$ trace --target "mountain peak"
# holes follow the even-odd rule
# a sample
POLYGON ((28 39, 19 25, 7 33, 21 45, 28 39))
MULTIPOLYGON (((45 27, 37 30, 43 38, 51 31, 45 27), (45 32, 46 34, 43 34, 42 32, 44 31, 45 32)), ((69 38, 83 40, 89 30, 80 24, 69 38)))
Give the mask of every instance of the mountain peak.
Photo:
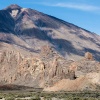
POLYGON ((21 10, 23 8, 19 6, 20 5, 15 4, 11 4, 11 5, 4 9, 7 10, 9 12, 10 12, 11 15, 14 19, 21 10))
POLYGON ((20 5, 15 4, 11 4, 11 5, 4 9, 9 10, 18 10, 22 8, 23 7, 18 6, 20 5))

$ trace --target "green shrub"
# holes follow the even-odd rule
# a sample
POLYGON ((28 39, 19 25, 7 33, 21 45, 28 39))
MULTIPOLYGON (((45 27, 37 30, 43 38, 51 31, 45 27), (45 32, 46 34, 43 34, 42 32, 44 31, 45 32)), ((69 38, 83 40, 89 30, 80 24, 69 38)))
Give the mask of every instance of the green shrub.
POLYGON ((13 97, 6 97, 5 100, 15 100, 15 98, 13 97))

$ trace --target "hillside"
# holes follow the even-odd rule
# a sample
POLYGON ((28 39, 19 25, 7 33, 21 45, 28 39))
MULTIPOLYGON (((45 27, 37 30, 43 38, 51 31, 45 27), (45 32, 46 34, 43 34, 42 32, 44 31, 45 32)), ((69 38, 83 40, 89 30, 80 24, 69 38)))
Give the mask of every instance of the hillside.
POLYGON ((17 5, 11 5, 6 8, 2 10, 0 10, 0 70, 0 85, 12 84, 16 86, 16 85, 32 87, 39 88, 44 88, 44 90, 53 91, 59 91, 64 89, 69 91, 89 89, 94 90, 100 85, 100 36, 77 26, 59 19, 45 14, 29 8, 23 8, 17 5), (77 88, 71 88, 69 87, 74 87, 78 84, 79 84, 77 88), (64 83, 64 87, 60 86, 64 83), (55 87, 59 86, 59 88, 55 87), (70 86, 68 84, 69 82, 70 86))
POLYGON ((35 10, 30 9, 26 8, 23 8, 17 5, 11 5, 9 6, 3 10, 0 11, 0 41, 3 42, 11 44, 13 44, 13 46, 17 46, 20 48, 28 50, 30 52, 34 52, 39 53, 42 46, 47 45, 51 46, 52 47, 60 54, 68 59, 72 59, 76 60, 83 56, 85 52, 91 52, 94 56, 95 59, 98 60, 100 59, 100 36, 97 35, 81 28, 72 24, 69 23, 56 18, 42 13, 35 10))

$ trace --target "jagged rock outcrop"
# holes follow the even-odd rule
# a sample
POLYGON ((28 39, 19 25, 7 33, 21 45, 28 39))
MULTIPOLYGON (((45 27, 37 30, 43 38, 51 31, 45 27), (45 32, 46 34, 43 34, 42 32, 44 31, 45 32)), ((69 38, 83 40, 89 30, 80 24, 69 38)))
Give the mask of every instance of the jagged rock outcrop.
POLYGON ((88 52, 85 53, 85 58, 88 60, 93 60, 93 56, 92 53, 88 52))
POLYGON ((100 85, 100 63, 95 61, 85 60, 86 61, 82 60, 77 62, 71 63, 71 64, 68 70, 68 78, 63 78, 50 87, 46 87, 45 86, 44 91, 81 91, 86 90, 90 91, 89 90, 93 91, 97 90, 99 91, 98 85, 99 87, 100 85), (86 64, 87 62, 87 66, 86 64), (77 63, 77 67, 76 65, 77 63))
MULTIPOLYGON (((36 56, 36 57, 32 55, 31 54, 27 57, 20 52, 10 51, 4 50, 0 55, 0 68, 1 66, 0 74, 2 74, 2 76, 0 76, 0 85, 12 84, 17 85, 33 87, 38 88, 44 88, 44 91, 57 91, 64 90, 68 91, 83 90, 88 89, 93 90, 97 89, 95 88, 100 85, 99 75, 100 71, 100 63, 94 60, 88 60, 82 59, 78 61, 71 61, 73 60, 68 61, 68 60, 56 54, 54 55, 56 56, 51 56, 52 58, 51 60, 47 60, 46 56, 42 58, 41 53, 40 56, 36 56)), ((53 55, 54 51, 50 52, 44 52, 43 56, 44 55, 50 54, 48 56, 53 55)), ((51 47, 48 49, 53 50, 51 47)))

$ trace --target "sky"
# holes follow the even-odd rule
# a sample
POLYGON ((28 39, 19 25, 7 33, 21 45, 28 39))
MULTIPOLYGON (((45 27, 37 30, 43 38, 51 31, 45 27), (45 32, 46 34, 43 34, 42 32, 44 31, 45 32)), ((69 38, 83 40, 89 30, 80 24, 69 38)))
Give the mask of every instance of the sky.
POLYGON ((100 35, 100 0, 0 0, 0 10, 7 7, 8 6, 12 4, 17 4, 24 8, 31 8, 39 11, 44 13, 58 18, 68 22, 71 23, 75 24, 76 25, 92 32, 96 33, 100 35))

